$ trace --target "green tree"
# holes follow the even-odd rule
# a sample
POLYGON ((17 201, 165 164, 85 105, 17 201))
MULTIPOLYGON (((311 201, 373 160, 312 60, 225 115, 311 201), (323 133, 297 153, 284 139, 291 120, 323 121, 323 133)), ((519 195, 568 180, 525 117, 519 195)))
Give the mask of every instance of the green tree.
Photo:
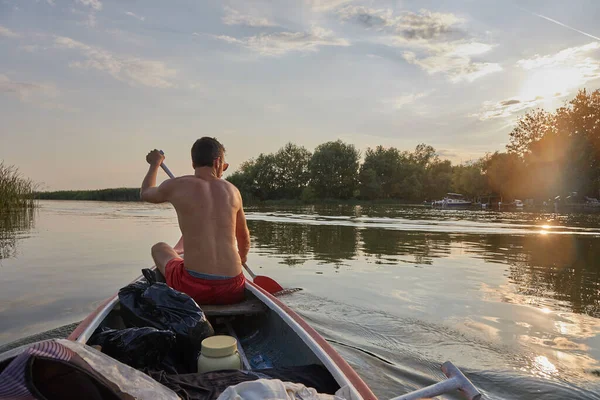
POLYGON ((256 199, 255 174, 256 169, 254 160, 250 160, 242 163, 239 169, 229 176, 228 175, 227 180, 236 186, 240 192, 244 201, 246 202, 250 202, 256 199))
POLYGON ((480 159, 476 162, 463 164, 453 167, 452 176, 452 190, 455 192, 460 193, 470 198, 475 198, 482 195, 490 194, 487 183, 487 179, 482 170, 482 163, 480 159))
POLYGON ((395 148, 386 149, 382 146, 377 146, 374 150, 370 148, 366 150, 364 161, 360 168, 359 175, 359 188, 361 197, 367 199, 374 199, 391 198, 395 194, 392 186, 396 183, 401 165, 401 153, 395 148))
POLYGON ((555 116, 542 109, 537 109, 528 113, 519 119, 516 126, 509 135, 509 143, 506 147, 509 153, 513 153, 522 158, 531 152, 530 144, 537 142, 546 134, 553 131, 555 127, 555 116))
POLYGON ((338 140, 319 145, 315 150, 309 163, 310 185, 314 190, 316 196, 320 198, 329 198, 348 199, 354 196, 354 193, 357 187, 359 160, 359 153, 353 145, 338 140))
POLYGON ((512 200, 516 198, 523 197, 524 192, 523 181, 523 174, 524 170, 522 160, 514 153, 504 153, 497 152, 487 156, 482 159, 483 167, 487 180, 488 187, 492 193, 500 194, 503 198, 512 200))
POLYGON ((275 184, 278 198, 295 199, 300 198, 302 192, 307 185, 310 177, 308 168, 311 157, 311 153, 306 148, 290 143, 288 143, 274 155, 274 162, 276 170, 275 184))
POLYGON ((581 90, 569 103, 552 114, 538 110, 529 113, 520 120, 511 134, 508 150, 522 159, 525 167, 523 173, 525 183, 521 185, 527 188, 527 194, 532 197, 546 198, 575 191, 582 195, 598 196, 600 188, 600 89, 593 92, 581 90))
POLYGON ((452 185, 452 178, 453 174, 452 165, 449 160, 442 160, 436 159, 427 166, 425 180, 424 179, 423 197, 428 200, 441 199, 447 193, 451 191, 452 185))

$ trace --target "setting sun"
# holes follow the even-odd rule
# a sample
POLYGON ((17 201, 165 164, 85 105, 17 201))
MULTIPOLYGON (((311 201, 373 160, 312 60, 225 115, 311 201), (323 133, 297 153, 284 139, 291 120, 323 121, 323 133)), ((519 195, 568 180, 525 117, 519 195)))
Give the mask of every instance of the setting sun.
POLYGON ((556 96, 561 96, 566 94, 580 85, 583 79, 582 71, 576 68, 552 68, 544 70, 530 71, 529 76, 523 83, 520 92, 520 98, 527 101, 537 99, 541 97, 544 100, 548 100, 556 96))

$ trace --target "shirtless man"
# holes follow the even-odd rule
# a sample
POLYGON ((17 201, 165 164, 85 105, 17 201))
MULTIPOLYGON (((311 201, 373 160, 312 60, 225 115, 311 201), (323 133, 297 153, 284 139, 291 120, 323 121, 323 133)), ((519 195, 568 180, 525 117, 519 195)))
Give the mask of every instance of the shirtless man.
MULTIPOLYGON (((234 185, 220 178, 229 165, 224 160, 224 148, 215 138, 203 137, 195 142, 191 150, 192 162, 194 174, 167 180, 157 187, 156 182, 158 171, 165 157, 157 150, 152 151, 145 157, 150 167, 143 181, 140 194, 142 200, 152 203, 170 202, 176 210, 185 250, 185 263, 174 248, 163 242, 155 244, 150 250, 156 266, 165 277, 168 285, 173 288, 189 295, 199 304, 229 304, 243 301, 244 295, 245 279, 242 270, 242 263, 245 263, 250 246, 250 239, 240 193, 234 185)), ((178 248, 179 244, 175 247, 181 253, 183 249, 178 248)))

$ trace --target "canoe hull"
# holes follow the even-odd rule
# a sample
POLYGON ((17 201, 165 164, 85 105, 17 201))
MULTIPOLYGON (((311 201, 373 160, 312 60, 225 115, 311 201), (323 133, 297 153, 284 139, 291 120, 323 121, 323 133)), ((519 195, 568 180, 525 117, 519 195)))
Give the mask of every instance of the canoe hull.
MULTIPOLYGON (((356 372, 322 336, 316 331, 301 317, 278 299, 252 282, 247 280, 246 285, 247 292, 260 301, 272 314, 274 323, 281 323, 285 328, 293 330, 293 342, 302 342, 304 346, 298 346, 299 351, 310 351, 311 354, 305 354, 306 359, 318 360, 330 373, 340 387, 347 386, 355 399, 376 399, 374 394, 356 372)), ((110 314, 119 303, 118 295, 115 294, 102 303, 78 325, 68 338, 69 340, 86 343, 94 332, 110 314)))

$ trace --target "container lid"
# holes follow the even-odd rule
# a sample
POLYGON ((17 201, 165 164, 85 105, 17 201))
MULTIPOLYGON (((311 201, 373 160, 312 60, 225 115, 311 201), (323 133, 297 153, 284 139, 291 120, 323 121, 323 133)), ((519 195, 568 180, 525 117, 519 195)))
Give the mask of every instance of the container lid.
POLYGON ((202 341, 201 346, 201 354, 202 354, 208 357, 225 357, 234 354, 237 349, 237 341, 234 337, 223 335, 215 335, 207 338, 202 341))

